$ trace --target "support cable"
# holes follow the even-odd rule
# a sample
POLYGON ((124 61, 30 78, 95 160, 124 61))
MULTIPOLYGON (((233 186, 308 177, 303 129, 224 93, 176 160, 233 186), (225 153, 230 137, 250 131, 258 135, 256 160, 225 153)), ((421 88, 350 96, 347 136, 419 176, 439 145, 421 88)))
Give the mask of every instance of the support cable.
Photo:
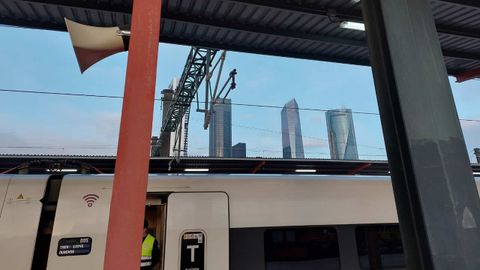
MULTIPOLYGON (((109 95, 90 94, 82 93, 72 93, 60 92, 44 91, 30 90, 8 89, 0 89, 0 92, 5 92, 27 94, 35 94, 54 95, 61 96, 84 97, 100 98, 113 99, 123 99, 123 96, 109 95)), ((264 104, 242 103, 236 103, 232 102, 231 105, 236 106, 251 107, 260 108, 279 109, 283 109, 283 106, 277 105, 264 104)), ((335 109, 316 108, 306 107, 299 107, 298 110, 300 111, 309 111, 320 112, 335 111, 335 109)), ((366 115, 379 116, 380 114, 376 112, 360 111, 352 111, 352 114, 361 115, 366 115)), ((460 121, 471 122, 479 122, 480 124, 480 119, 459 118, 460 121)), ((155 101, 162 101, 162 98, 156 98, 155 101)), ((203 101, 199 101, 199 103, 204 103, 203 101)), ((290 109, 292 110, 296 110, 298 109, 290 109)))

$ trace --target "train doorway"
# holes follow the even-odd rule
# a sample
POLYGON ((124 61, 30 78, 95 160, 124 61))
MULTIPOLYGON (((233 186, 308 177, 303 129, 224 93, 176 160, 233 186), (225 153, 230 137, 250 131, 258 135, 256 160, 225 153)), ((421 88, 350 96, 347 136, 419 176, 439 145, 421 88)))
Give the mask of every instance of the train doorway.
POLYGON ((166 202, 166 196, 154 197, 148 196, 146 205, 145 210, 145 218, 148 223, 148 233, 155 237, 158 242, 159 246, 159 250, 160 254, 156 254, 160 259, 158 263, 153 267, 153 270, 158 270, 163 269, 163 260, 165 237, 165 229, 166 211, 167 207, 166 202))

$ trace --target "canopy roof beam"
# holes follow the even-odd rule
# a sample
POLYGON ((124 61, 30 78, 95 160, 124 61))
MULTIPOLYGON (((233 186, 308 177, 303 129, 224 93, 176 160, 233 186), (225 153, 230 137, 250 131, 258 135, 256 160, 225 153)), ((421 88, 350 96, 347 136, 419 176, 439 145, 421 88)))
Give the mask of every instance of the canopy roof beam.
MULTIPOLYGON (((240 3, 262 7, 266 7, 289 12, 295 12, 325 17, 330 17, 342 21, 346 20, 359 22, 363 22, 363 18, 360 12, 349 12, 339 9, 337 10, 325 8, 320 9, 282 3, 277 1, 263 0, 223 0, 234 3, 240 3)), ((94 1, 71 0, 67 2, 64 0, 22 0, 20 1, 36 4, 47 4, 75 8, 79 8, 99 11, 119 13, 123 15, 131 15, 132 6, 113 4, 98 3, 94 1)), ((477 39, 480 39, 480 32, 474 30, 457 27, 448 27, 437 23, 437 32, 441 34, 458 36, 477 39)), ((207 18, 197 18, 195 19, 190 16, 181 17, 177 14, 175 17, 168 13, 162 11, 162 19, 168 19, 194 23, 205 20, 207 18)), ((441 0, 441 1, 454 4, 459 4, 467 6, 480 8, 480 1, 474 0, 441 0)), ((219 27, 229 27, 226 25, 216 25, 219 27)), ((278 29, 271 29, 268 31, 278 31, 278 29)), ((309 35, 311 37, 316 35, 309 35)))

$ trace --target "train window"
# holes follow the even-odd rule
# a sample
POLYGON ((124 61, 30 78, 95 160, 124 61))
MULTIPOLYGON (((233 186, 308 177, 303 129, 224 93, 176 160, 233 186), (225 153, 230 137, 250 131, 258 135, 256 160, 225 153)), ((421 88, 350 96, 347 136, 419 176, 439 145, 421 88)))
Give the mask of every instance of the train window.
POLYGON ((372 226, 360 226, 356 228, 356 237, 357 247, 360 263, 360 267, 363 269, 375 270, 382 269, 406 268, 406 264, 402 244, 401 237, 398 225, 374 225, 372 226))
POLYGON ((232 228, 230 231, 229 243, 230 247, 230 270, 265 270, 264 247, 264 234, 265 228, 232 228))
POLYGON ((336 230, 330 227, 319 227, 317 228, 298 228, 270 229, 265 231, 264 235, 265 269, 268 270, 293 269, 299 270, 314 269, 330 270, 336 269, 340 269, 339 249, 338 244, 336 230))

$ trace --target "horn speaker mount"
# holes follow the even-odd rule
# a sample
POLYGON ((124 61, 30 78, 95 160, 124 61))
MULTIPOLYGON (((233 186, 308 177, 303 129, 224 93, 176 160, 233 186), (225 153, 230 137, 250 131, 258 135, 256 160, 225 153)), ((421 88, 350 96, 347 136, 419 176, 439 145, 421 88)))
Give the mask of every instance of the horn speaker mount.
POLYGON ((65 22, 67 27, 80 69, 81 73, 82 73, 94 64, 111 55, 128 50, 129 36, 130 32, 128 27, 98 27, 81 24, 65 18, 65 22))

